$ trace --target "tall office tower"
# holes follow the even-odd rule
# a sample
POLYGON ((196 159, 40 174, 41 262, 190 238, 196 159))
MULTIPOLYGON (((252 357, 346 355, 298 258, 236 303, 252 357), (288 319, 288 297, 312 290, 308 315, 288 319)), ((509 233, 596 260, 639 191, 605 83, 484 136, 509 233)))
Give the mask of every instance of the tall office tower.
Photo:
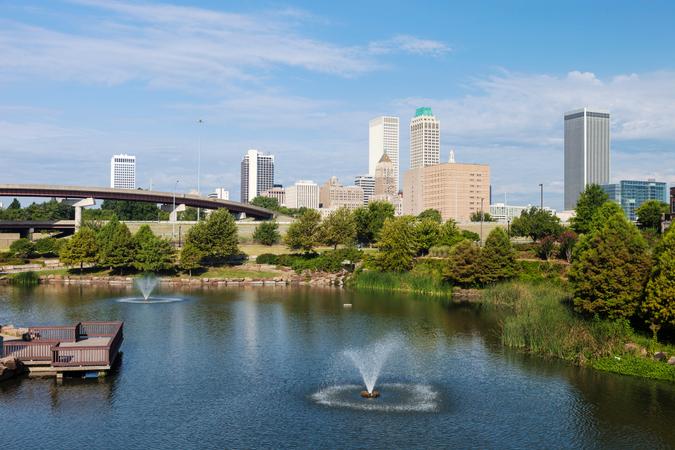
POLYGON ((375 180, 374 176, 366 175, 360 175, 355 178, 354 184, 362 188, 364 193, 364 204, 367 204, 374 193, 375 185, 375 180))
POLYGON ((375 177, 374 195, 379 196, 389 196, 394 197, 398 192, 395 176, 395 169, 392 160, 385 154, 383 154, 376 166, 375 177))
POLYGON ((111 159, 110 170, 110 188, 127 189, 136 189, 136 157, 131 155, 123 154, 113 155, 111 159))
POLYGON ((375 176, 375 167, 383 154, 388 155, 394 165, 395 173, 396 187, 398 190, 399 176, 399 151, 400 121, 398 117, 388 116, 379 116, 369 121, 369 168, 368 175, 375 176))
POLYGON ((609 183, 610 173, 610 114, 606 111, 585 108, 564 113, 564 210, 571 210, 575 208, 580 193, 590 184, 604 185, 609 183))
POLYGON ((290 208, 299 208, 304 207, 314 209, 319 209, 319 186, 315 182, 307 180, 299 180, 292 186, 286 188, 286 205, 290 208))
POLYGON ((440 163, 440 121, 434 117, 431 108, 427 107, 421 107, 416 110, 415 116, 410 123, 410 169, 434 165, 440 163))
POLYGON ((274 184, 274 156, 269 154, 265 154, 254 149, 249 149, 241 162, 241 202, 245 203, 249 202, 255 197, 272 188, 274 184))

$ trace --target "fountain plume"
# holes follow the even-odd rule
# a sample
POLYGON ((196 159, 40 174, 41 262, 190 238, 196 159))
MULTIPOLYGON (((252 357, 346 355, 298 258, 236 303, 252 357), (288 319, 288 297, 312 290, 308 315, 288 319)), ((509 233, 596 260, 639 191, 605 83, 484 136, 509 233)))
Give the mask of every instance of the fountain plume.
POLYGON ((393 351, 400 347, 400 343, 397 339, 391 338, 385 338, 365 347, 358 349, 349 349, 343 353, 349 358, 360 373, 368 393, 372 394, 380 374, 383 366, 393 351))
POLYGON ((157 278, 153 275, 145 275, 136 279, 135 281, 136 287, 140 290, 143 297, 145 301, 147 301, 155 288, 157 284, 157 278))

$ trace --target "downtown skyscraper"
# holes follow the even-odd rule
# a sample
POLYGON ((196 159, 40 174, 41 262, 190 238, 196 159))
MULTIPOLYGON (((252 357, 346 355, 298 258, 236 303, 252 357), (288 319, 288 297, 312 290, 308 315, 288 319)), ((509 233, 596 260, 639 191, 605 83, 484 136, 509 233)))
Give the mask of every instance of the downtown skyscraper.
POLYGON ((110 188, 127 189, 136 189, 136 157, 132 155, 121 154, 111 156, 110 169, 110 188))
POLYGON ((609 183, 610 175, 610 115, 608 111, 596 110, 583 108, 565 113, 564 118, 564 210, 571 210, 575 208, 579 196, 589 184, 605 185, 609 183))
POLYGON ((274 186, 274 155, 266 154, 254 149, 248 150, 241 163, 241 202, 247 203, 257 196, 270 189, 274 186))
POLYGON ((383 154, 387 155, 394 165, 396 185, 398 189, 399 181, 399 163, 400 121, 398 117, 390 116, 379 116, 369 121, 369 155, 368 176, 374 177, 377 163, 379 162, 383 154))
POLYGON ((416 110, 415 116, 410 123, 410 169, 414 169, 439 164, 440 162, 440 122, 433 114, 431 108, 427 107, 421 107, 416 110))

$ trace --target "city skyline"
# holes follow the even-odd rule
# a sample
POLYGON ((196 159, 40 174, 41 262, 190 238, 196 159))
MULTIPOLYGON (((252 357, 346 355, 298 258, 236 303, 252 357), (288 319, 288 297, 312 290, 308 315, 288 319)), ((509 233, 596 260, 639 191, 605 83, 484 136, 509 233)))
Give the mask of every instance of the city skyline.
POLYGON ((458 151, 458 161, 490 164, 495 198, 506 195, 513 204, 538 204, 538 183, 545 183, 545 204, 563 210, 563 112, 583 106, 612 111, 612 180, 653 178, 675 182, 675 70, 669 42, 675 33, 668 24, 674 5, 659 3, 648 10, 627 4, 610 10, 587 4, 583 18, 571 13, 576 8, 529 3, 522 10, 496 7, 490 2, 469 6, 440 6, 421 32, 414 24, 421 13, 397 4, 388 6, 388 27, 363 22, 353 11, 377 6, 292 4, 270 9, 254 5, 212 4, 198 8, 158 2, 143 4, 92 2, 71 2, 5 4, 0 48, 7 57, 0 65, 0 132, 0 160, 7 182, 63 183, 73 180, 68 171, 76 163, 79 185, 105 185, 109 154, 132 152, 145 162, 137 173, 137 185, 169 191, 177 178, 184 193, 196 189, 198 118, 202 118, 202 193, 223 186, 239 199, 238 161, 246 148, 259 148, 278 156, 278 181, 286 185, 303 178, 326 179, 334 174, 345 181, 368 171, 368 120, 385 114, 401 118, 401 175, 408 167, 409 121, 417 107, 430 106, 441 123, 440 161, 446 161, 451 147, 458 151), (591 25, 604 38, 590 43, 568 29, 591 25), (615 24, 630 26, 636 36, 626 37, 615 24), (526 16, 530 28, 519 31, 520 15, 526 16), (33 167, 37 158, 41 163, 39 177, 33 167), (245 49, 245 57, 227 48, 245 49), (511 36, 508 42, 496 38, 503 35, 511 36), (239 37, 254 34, 254 41, 239 37))

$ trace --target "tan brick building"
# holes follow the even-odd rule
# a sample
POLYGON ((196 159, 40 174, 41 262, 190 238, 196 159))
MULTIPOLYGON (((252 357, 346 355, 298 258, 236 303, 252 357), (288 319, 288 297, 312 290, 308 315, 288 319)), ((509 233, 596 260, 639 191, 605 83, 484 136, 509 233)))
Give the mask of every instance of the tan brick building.
POLYGON ((358 186, 345 186, 340 183, 337 177, 331 177, 325 184, 320 187, 320 198, 321 208, 334 210, 342 207, 346 207, 352 210, 364 205, 364 192, 362 188, 358 186))
POLYGON ((411 169, 404 174, 403 183, 403 214, 416 215, 427 209, 433 208, 440 212, 443 220, 453 219, 459 222, 469 222, 471 214, 481 210, 481 197, 483 200, 483 211, 489 212, 490 204, 490 170, 488 165, 479 164, 445 163, 411 169))

